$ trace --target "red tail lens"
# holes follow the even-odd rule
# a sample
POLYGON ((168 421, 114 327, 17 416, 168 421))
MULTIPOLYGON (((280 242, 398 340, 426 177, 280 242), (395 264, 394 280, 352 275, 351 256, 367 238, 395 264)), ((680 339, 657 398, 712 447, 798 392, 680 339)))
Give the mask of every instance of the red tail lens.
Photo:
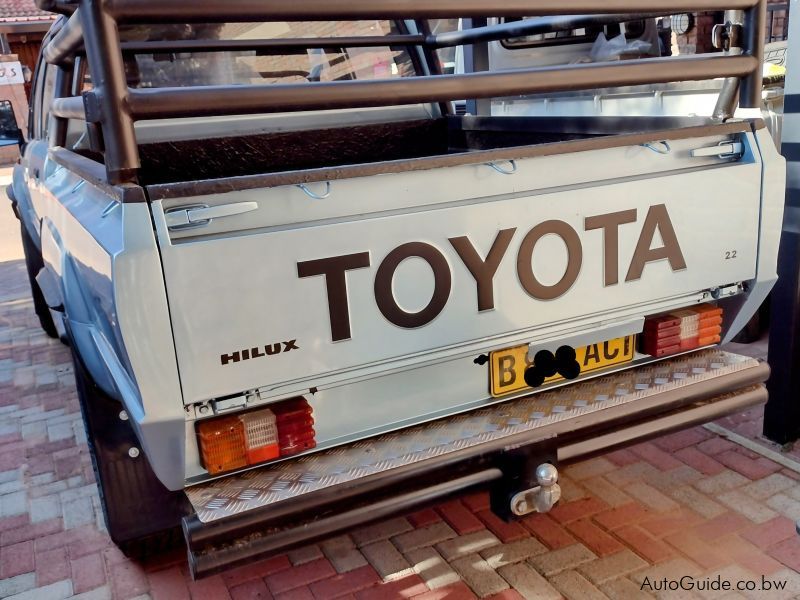
POLYGON ((312 413, 312 409, 303 397, 283 403, 279 406, 274 407, 278 432, 278 440, 281 456, 288 456, 316 447, 314 425, 312 413))
POLYGON ((251 411, 240 414, 201 421, 196 425, 202 463, 211 475, 257 464, 283 456, 289 456, 316 447, 313 410, 303 397, 270 404, 270 408, 251 411))
POLYGON ((662 357, 721 342, 722 308, 709 304, 703 304, 698 306, 651 317, 646 318, 641 341, 641 351, 655 357, 662 357))

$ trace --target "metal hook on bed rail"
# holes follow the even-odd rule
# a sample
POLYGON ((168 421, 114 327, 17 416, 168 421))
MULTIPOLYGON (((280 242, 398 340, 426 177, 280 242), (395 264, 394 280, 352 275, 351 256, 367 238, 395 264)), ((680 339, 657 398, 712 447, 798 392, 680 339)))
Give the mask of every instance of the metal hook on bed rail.
POLYGON ((498 161, 501 163, 508 163, 510 166, 510 168, 506 169, 502 167, 496 162, 490 162, 485 164, 499 173, 505 175, 510 175, 515 173, 517 169, 517 165, 515 160, 509 160, 505 161, 498 161))
POLYGON ((317 194, 312 191, 308 188, 306 184, 297 184, 297 187, 301 189, 304 193, 313 199, 320 200, 325 199, 329 197, 331 193, 331 185, 330 181, 325 181, 325 192, 322 194, 317 194))
POLYGON ((667 141, 662 140, 657 142, 651 143, 645 143, 640 145, 654 152, 659 154, 666 155, 670 154, 671 148, 667 141))

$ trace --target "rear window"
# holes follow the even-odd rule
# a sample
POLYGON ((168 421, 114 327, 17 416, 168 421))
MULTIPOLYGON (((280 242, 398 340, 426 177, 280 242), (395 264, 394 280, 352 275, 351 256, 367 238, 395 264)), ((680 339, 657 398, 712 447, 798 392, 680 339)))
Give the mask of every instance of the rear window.
MULTIPOLYGON (((257 85, 354 80, 389 79, 416 75, 408 49, 387 46, 369 47, 348 47, 335 45, 327 48, 293 49, 263 49, 195 52, 127 53, 125 63, 128 85, 133 88, 149 88, 224 85, 257 85)), ((346 36, 382 36, 400 33, 392 20, 346 22, 287 22, 136 26, 121 27, 120 32, 121 42, 200 40, 250 40, 315 37, 332 38, 346 36)), ((91 75, 84 69, 81 90, 92 88, 91 75)))

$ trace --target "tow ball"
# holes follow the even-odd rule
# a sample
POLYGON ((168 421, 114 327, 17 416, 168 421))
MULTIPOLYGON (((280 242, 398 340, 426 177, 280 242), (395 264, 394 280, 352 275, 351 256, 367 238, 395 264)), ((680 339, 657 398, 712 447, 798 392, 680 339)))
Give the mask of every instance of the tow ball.
POLYGON ((538 485, 527 490, 520 491, 511 498, 510 509, 515 516, 523 516, 535 512, 545 513, 550 511, 561 497, 561 489, 558 483, 558 471, 554 465, 547 463, 543 463, 537 467, 535 474, 538 485))

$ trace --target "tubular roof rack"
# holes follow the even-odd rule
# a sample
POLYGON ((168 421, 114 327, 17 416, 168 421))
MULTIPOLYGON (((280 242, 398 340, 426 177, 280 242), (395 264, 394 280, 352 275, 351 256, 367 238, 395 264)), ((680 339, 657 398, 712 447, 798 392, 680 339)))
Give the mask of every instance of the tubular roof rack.
POLYGON ((50 129, 54 146, 63 143, 67 119, 86 119, 103 149, 108 183, 135 183, 140 162, 133 122, 142 119, 348 108, 497 97, 548 92, 718 78, 740 79, 740 106, 757 108, 761 102, 761 79, 767 0, 514 0, 349 0, 345 4, 328 0, 229 0, 222 4, 215 0, 36 0, 40 8, 68 15, 62 26, 48 37, 44 50, 45 61, 59 67, 52 112, 56 125, 50 129), (631 19, 682 12, 723 10, 742 17, 741 54, 627 60, 620 62, 520 69, 512 71, 423 76, 398 80, 345 81, 293 84, 208 86, 138 89, 127 87, 123 55, 134 52, 217 51, 244 49, 291 52, 311 48, 388 45, 422 47, 429 58, 434 48, 463 45, 631 19), (244 22, 273 21, 392 19, 417 20, 452 17, 527 17, 533 13, 539 17, 435 35, 420 27, 421 32, 378 37, 247 40, 212 40, 120 42, 117 24, 244 22), (95 87, 80 97, 70 97, 69 83, 76 54, 87 56, 95 87))

